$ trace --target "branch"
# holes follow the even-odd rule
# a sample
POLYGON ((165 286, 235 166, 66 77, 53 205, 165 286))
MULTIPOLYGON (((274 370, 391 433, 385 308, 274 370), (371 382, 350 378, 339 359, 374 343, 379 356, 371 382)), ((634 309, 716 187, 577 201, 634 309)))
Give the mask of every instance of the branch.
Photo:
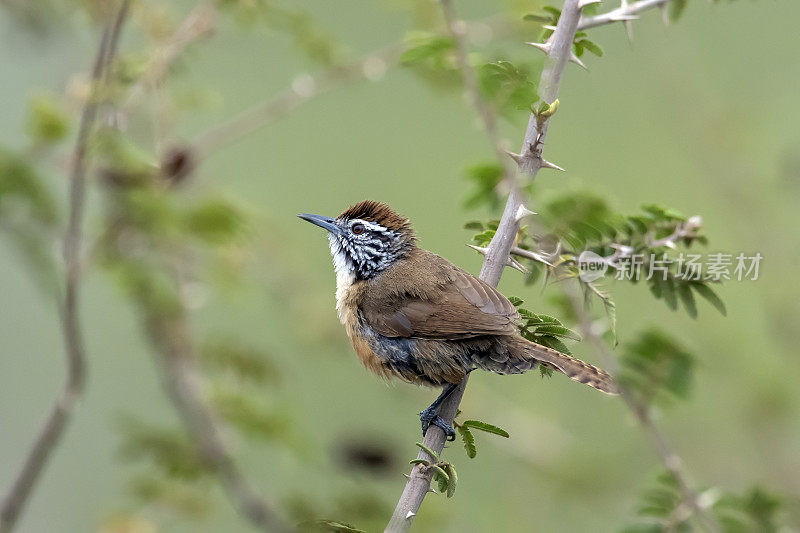
MULTIPOLYGON (((621 386, 621 396, 639 424, 650 439, 654 448, 665 468, 675 479, 686 503, 707 531, 717 532, 722 530, 716 519, 700 501, 700 496, 694 488, 692 483, 680 457, 654 422, 651 416, 649 408, 634 395, 621 386)), ((578 320, 582 338, 587 340, 593 348, 606 368, 614 375, 618 375, 618 366, 614 355, 607 346, 598 330, 594 325, 579 294, 565 287, 565 291, 578 320)))
POLYGON ((283 117, 303 103, 344 83, 362 80, 376 80, 383 76, 389 64, 393 62, 400 56, 402 49, 401 44, 394 44, 346 64, 333 66, 313 75, 302 76, 296 79, 290 88, 271 100, 253 106, 227 121, 199 134, 189 146, 198 162, 215 150, 232 143, 283 117))
POLYGON ((77 402, 81 398, 85 385, 85 354, 83 337, 78 314, 79 287, 81 268, 80 258, 85 195, 86 161, 88 141, 97 117, 100 100, 101 88, 115 53, 122 26, 128 12, 130 0, 122 0, 116 16, 108 20, 104 29, 92 71, 92 90, 83 107, 69 177, 69 220, 63 243, 65 270, 65 288, 63 306, 61 310, 62 331, 66 348, 67 376, 64 388, 24 463, 22 469, 0 506, 0 533, 9 533, 14 527, 47 461, 63 435, 64 430, 77 402))
POLYGON ((619 22, 624 23, 631 37, 629 26, 630 21, 638 19, 638 14, 642 12, 657 7, 664 9, 671 0, 641 0, 632 4, 628 4, 627 0, 623 0, 620 7, 609 12, 589 17, 581 17, 577 30, 582 30, 619 22))
MULTIPOLYGON (((523 194, 516 184, 517 172, 513 169, 507 169, 507 176, 511 179, 512 187, 498 228, 486 252, 479 278, 496 287, 508 261, 509 253, 519 229, 519 220, 530 212, 525 208, 523 194)), ((553 103, 557 97, 563 71, 571 55, 573 42, 581 12, 579 0, 565 0, 561 16, 552 39, 552 43, 539 85, 539 96, 548 103, 553 103)), ((464 23, 457 20, 451 0, 440 0, 446 23, 455 42, 458 60, 469 96, 483 122, 484 128, 504 166, 507 162, 503 156, 494 116, 482 100, 477 88, 477 77, 468 60, 462 27, 464 23)), ((408 531, 430 487, 431 474, 416 464, 412 471, 386 530, 390 532, 408 531)), ((536 115, 532 113, 525 135, 521 153, 513 157, 522 172, 526 173, 533 179, 541 167, 547 166, 541 155, 549 117, 539 124, 536 115)), ((447 422, 453 421, 468 381, 468 375, 441 405, 439 413, 447 422)), ((438 427, 430 427, 424 439, 424 444, 438 453, 444 448, 445 433, 438 427)), ((421 450, 417 458, 425 459, 426 453, 421 450)))
POLYGON ((163 80, 171 67, 180 55, 191 43, 209 36, 213 33, 217 15, 217 11, 213 4, 205 3, 195 7, 163 46, 157 49, 140 79, 130 91, 127 99, 117 115, 124 121, 146 92, 158 86, 163 80))
POLYGON ((268 503, 256 494, 236 465, 223 434, 224 425, 206 402, 203 377, 195 364, 197 356, 185 315, 185 308, 181 307, 177 312, 166 315, 147 308, 143 309, 145 326, 148 336, 156 351, 163 369, 165 388, 189 432, 196 440, 203 459, 218 477, 229 499, 250 522, 262 531, 271 532, 291 531, 281 520, 268 503))
MULTIPOLYGON (((206 158, 209 154, 242 138, 276 121, 306 102, 343 84, 363 80, 376 81, 384 75, 389 66, 396 62, 405 48, 405 43, 399 42, 363 56, 359 59, 345 64, 332 66, 312 75, 301 76, 294 80, 291 87, 268 101, 257 104, 243 111, 238 115, 201 133, 189 144, 189 148, 198 162, 206 158)), ((505 20, 498 17, 489 17, 480 21, 491 28, 494 33, 505 34, 510 30, 505 20)), ((495 136, 494 147, 502 153, 502 147, 495 136)), ((469 30, 468 26, 464 26, 458 30, 462 32, 469 30)))

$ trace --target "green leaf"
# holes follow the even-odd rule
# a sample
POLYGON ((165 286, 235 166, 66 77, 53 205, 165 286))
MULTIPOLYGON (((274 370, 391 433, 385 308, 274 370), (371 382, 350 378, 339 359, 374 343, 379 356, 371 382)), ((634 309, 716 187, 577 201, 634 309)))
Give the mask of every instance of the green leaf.
POLYGON ((563 326, 546 324, 544 325, 537 326, 536 330, 536 334, 543 334, 558 337, 568 338, 577 341, 581 341, 580 335, 576 332, 563 326))
POLYGON ((469 458, 475 458, 477 453, 474 436, 468 428, 461 425, 457 425, 456 429, 458 430, 463 440, 466 453, 469 458))
POLYGON ((608 298, 602 299, 607 316, 608 317, 610 330, 613 336, 614 342, 616 346, 619 342, 617 337, 616 322, 616 307, 615 303, 610 297, 606 297, 608 298))
POLYGON ((508 438, 509 436, 508 432, 494 425, 483 422, 476 420, 467 420, 461 425, 465 427, 477 429, 483 431, 504 437, 508 438))
POLYGON ((702 297, 714 306, 723 316, 727 315, 725 304, 719 297, 707 284, 700 282, 691 282, 691 288, 693 289, 702 297))
POLYGON ((482 222, 478 221, 471 221, 469 222, 468 222, 464 225, 464 229, 471 230, 479 231, 483 231, 484 229, 484 225, 482 222))
POLYGON ((430 455, 433 459, 433 460, 437 461, 439 460, 439 456, 430 448, 424 444, 417 441, 416 445, 430 455))
POLYGON ((428 467, 435 471, 438 476, 442 477, 449 483, 450 479, 448 473, 443 469, 441 465, 437 464, 432 464, 428 467))
POLYGON ((62 105, 57 101, 55 97, 47 95, 41 95, 32 99, 29 104, 27 133, 37 142, 48 143, 54 143, 64 139, 69 132, 69 115, 62 105))
POLYGON ((539 320, 542 324, 551 324, 561 326, 563 325, 561 321, 555 317, 549 315, 543 314, 535 315, 539 320))
POLYGON ((184 223, 188 232, 203 240, 213 244, 223 244, 243 233, 245 226, 245 220, 243 214, 230 202, 217 198, 205 200, 200 204, 189 209, 185 214, 184 223))
POLYGON ((664 297, 665 301, 670 309, 674 311, 677 309, 677 304, 676 289, 675 284, 671 277, 667 277, 663 282, 662 290, 664 297))
POLYGON ((561 14, 561 10, 559 8, 549 5, 547 5, 542 7, 542 11, 543 10, 553 15, 553 20, 557 21, 559 18, 561 14))
POLYGON ((400 55, 399 62, 402 65, 408 65, 421 62, 441 55, 446 52, 454 48, 453 40, 449 37, 433 35, 420 35, 410 38, 410 47, 400 55))
POLYGON ((518 297, 512 296, 508 298, 511 303, 516 307, 518 307, 524 303, 524 301, 518 297))
POLYGON ((684 282, 677 282, 678 294, 684 307, 691 318, 697 318, 697 310, 695 300, 689 283, 684 282))
POLYGON ((533 13, 528 13, 523 16, 523 20, 530 21, 540 22, 544 23, 548 23, 552 21, 552 17, 548 15, 539 14, 533 13))
POLYGON ((603 51, 601 47, 595 43, 587 39, 582 39, 580 42, 583 48, 584 48, 595 55, 599 57, 603 57, 603 51))
POLYGON ((694 358, 670 337, 657 329, 650 329, 640 334, 635 341, 625 346, 625 351, 620 358, 620 380, 626 388, 636 394, 641 401, 648 404, 655 400, 665 403, 675 398, 685 398, 690 393, 694 363, 694 358))
POLYGON ((673 21, 677 21, 682 15, 685 9, 687 4, 687 0, 672 0, 669 6, 669 18, 673 21))
POLYGON ((503 177, 504 173, 504 169, 499 163, 493 162, 485 162, 470 166, 467 170, 467 176, 469 180, 473 182, 474 189, 470 195, 465 201, 465 207, 472 208, 485 204, 494 207, 500 204, 496 189, 503 177))
POLYGON ((323 531, 337 533, 364 533, 366 532, 350 524, 335 520, 322 519, 313 521, 300 523, 301 531, 310 530, 323 531))
POLYGON ((455 467, 450 463, 445 463, 444 468, 448 476, 447 497, 450 498, 454 495, 457 486, 458 480, 457 473, 455 467))
POLYGON ((543 335, 541 336, 536 336, 533 340, 538 343, 567 355, 572 355, 571 351, 559 338, 548 335, 543 335))

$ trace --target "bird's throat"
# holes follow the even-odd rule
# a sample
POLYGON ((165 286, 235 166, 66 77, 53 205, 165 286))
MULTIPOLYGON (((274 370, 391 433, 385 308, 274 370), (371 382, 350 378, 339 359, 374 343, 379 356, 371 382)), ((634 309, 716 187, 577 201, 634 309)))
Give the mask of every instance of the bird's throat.
POLYGON ((337 282, 336 295, 336 309, 341 322, 345 324, 344 307, 344 303, 348 290, 355 281, 355 273, 351 263, 337 241, 335 236, 329 236, 330 245, 337 282))

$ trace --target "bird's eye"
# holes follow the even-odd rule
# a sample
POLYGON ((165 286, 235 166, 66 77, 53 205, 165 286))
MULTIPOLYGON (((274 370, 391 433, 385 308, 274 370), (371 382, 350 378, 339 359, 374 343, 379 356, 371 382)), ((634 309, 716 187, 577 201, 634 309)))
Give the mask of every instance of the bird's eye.
POLYGON ((353 234, 358 235, 364 232, 364 225, 360 223, 357 223, 352 226, 351 230, 353 234))

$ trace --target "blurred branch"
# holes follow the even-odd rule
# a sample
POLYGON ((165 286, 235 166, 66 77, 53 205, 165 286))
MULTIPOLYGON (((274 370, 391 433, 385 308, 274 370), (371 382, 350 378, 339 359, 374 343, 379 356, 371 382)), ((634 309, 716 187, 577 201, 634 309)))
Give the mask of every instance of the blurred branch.
POLYGON ((108 20, 103 31, 92 73, 92 88, 83 108, 69 175, 69 220, 63 243, 65 270, 65 288, 63 306, 61 310, 62 328, 66 351, 68 372, 65 386, 24 463, 21 472, 14 482, 0 507, 0 533, 7 533, 12 531, 48 459, 58 443, 77 402, 82 396, 85 385, 85 356, 83 336, 78 313, 78 305, 81 268, 81 246, 84 212, 88 141, 96 121, 100 100, 99 95, 109 67, 113 60, 123 23, 127 15, 130 1, 122 0, 116 16, 108 20))
MULTIPOLYGON (((693 486, 682 460, 652 419, 649 407, 620 385, 622 399, 634 416, 637 422, 650 439, 655 450, 667 471, 673 475, 683 496, 685 503, 691 510, 705 529, 712 532, 720 532, 721 528, 715 517, 709 511, 708 507, 702 504, 699 495, 693 486)), ((604 341, 601 333, 591 318, 579 293, 564 285, 565 292, 569 299, 573 310, 577 318, 583 339, 587 340, 597 354, 606 368, 614 375, 618 375, 618 367, 616 358, 604 341)))
POLYGON ((227 121, 199 134, 190 145, 197 159, 201 160, 216 150, 234 142, 276 121, 307 101, 345 83, 362 80, 375 80, 383 76, 389 65, 397 59, 404 48, 398 43, 379 50, 352 62, 327 68, 316 74, 301 76, 294 81, 291 87, 271 100, 253 106, 227 121))
POLYGON ((266 532, 289 531, 269 504, 256 494, 236 465, 223 434, 224 425, 206 403, 203 378, 195 363, 197 355, 185 314, 185 308, 181 308, 166 315, 147 308, 143 310, 145 326, 148 336, 158 354, 164 373, 164 386, 190 434, 196 439, 203 459, 218 477, 228 497, 245 517, 255 526, 266 532))
MULTIPOLYGON (((523 195, 520 188, 516 186, 517 172, 509 166, 503 153, 493 114, 478 93, 477 77, 468 60, 462 21, 457 20, 451 0, 440 0, 447 26, 456 44, 456 51, 466 87, 471 100, 483 122, 484 128, 504 168, 512 187, 498 228, 486 252, 480 278, 496 288, 509 258, 509 253, 519 229, 519 220, 531 212, 525 208, 523 195)), ((565 0, 560 19, 552 37, 553 45, 542 73, 539 88, 539 96, 549 104, 556 100, 563 71, 571 55, 573 41, 582 9, 578 0, 565 0)), ((430 488, 431 473, 418 464, 413 468, 387 528, 386 532, 400 532, 409 530, 414 518, 430 488)), ((533 179, 540 168, 548 165, 540 155, 550 117, 539 122, 539 118, 532 112, 526 132, 521 155, 513 154, 521 170, 533 179)), ((468 381, 467 376, 441 405, 439 414, 448 422, 453 421, 468 381)), ((424 444, 439 454, 445 445, 445 434, 440 428, 431 426, 425 435, 424 444)), ((421 450, 417 459, 427 459, 427 453, 421 450)))
MULTIPOLYGON (((405 43, 398 42, 368 54, 352 62, 332 66, 315 74, 301 76, 295 79, 291 87, 268 101, 254 105, 226 122, 215 126, 198 135, 189 145, 198 162, 204 159, 213 152, 238 140, 276 121, 306 102, 346 83, 364 80, 375 81, 381 78, 392 64, 399 58, 405 47, 405 43)), ((493 16, 479 21, 475 24, 487 27, 494 33, 508 33, 509 25, 505 18, 493 16)), ((492 135, 496 149, 503 150, 495 132, 492 135)), ((469 31, 469 25, 463 23, 459 30, 463 33, 469 31)), ((482 115, 492 123, 496 120, 490 116, 482 115)), ((493 123, 490 129, 495 130, 493 123)))
POLYGON ((129 115, 142 97, 147 91, 156 88, 164 79, 170 68, 189 45, 196 41, 210 36, 213 32, 216 24, 217 12, 213 4, 209 3, 204 3, 195 7, 163 46, 158 48, 139 81, 131 90, 126 101, 120 111, 120 115, 123 119, 129 115))

